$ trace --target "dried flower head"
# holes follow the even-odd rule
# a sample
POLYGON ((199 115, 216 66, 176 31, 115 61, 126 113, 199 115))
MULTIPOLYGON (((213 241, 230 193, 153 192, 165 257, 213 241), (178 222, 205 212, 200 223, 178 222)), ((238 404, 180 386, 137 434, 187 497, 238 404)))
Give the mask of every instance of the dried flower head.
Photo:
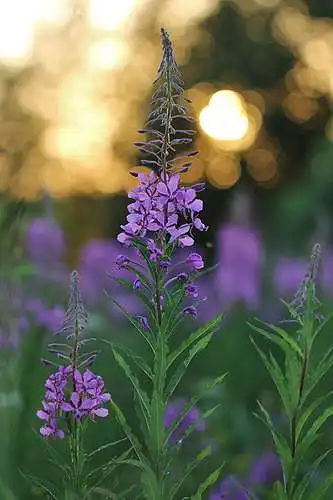
MULTIPOLYGON (((308 294, 312 292, 312 301, 314 306, 318 305, 319 302, 315 295, 315 283, 317 275, 321 253, 321 248, 319 243, 316 243, 313 247, 309 263, 308 270, 297 291, 295 295, 293 300, 290 305, 294 308, 297 317, 299 318, 303 316, 306 305, 308 298, 308 294)), ((317 319, 322 319, 320 316, 316 315, 317 319)))
POLYGON ((145 142, 139 142, 135 143, 141 153, 148 155, 148 159, 142 160, 141 164, 148 167, 159 174, 162 172, 177 173, 187 171, 191 163, 187 160, 198 153, 196 152, 191 152, 183 154, 181 158, 177 157, 177 146, 191 143, 195 132, 187 126, 180 129, 175 126, 175 120, 183 120, 186 122, 194 122, 193 118, 187 115, 188 109, 183 103, 190 101, 183 96, 184 92, 184 83, 177 64, 174 57, 172 45, 168 34, 162 27, 161 31, 163 54, 157 77, 154 83, 157 87, 152 97, 152 111, 150 112, 144 129, 138 132, 148 134, 148 140, 145 142), (179 163, 178 159, 184 159, 184 164, 179 163))

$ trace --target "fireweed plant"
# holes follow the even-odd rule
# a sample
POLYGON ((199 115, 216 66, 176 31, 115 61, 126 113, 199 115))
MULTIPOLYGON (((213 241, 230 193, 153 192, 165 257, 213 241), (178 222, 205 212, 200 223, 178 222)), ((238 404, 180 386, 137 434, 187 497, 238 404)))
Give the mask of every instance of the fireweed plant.
MULTIPOLYGON (((185 438, 201 425, 197 420, 186 426, 184 421, 207 391, 223 381, 224 375, 218 377, 199 394, 186 403, 170 425, 166 425, 167 409, 189 365, 198 353, 207 347, 222 319, 222 314, 192 333, 182 342, 175 341, 176 331, 185 321, 197 318, 197 306, 202 300, 199 288, 194 282, 205 267, 202 257, 196 252, 189 252, 182 263, 174 259, 177 248, 191 247, 194 243, 194 232, 207 230, 200 217, 204 204, 196 195, 205 188, 201 183, 190 187, 181 186, 180 174, 188 171, 196 151, 179 154, 178 148, 191 143, 194 132, 187 124, 194 121, 187 113, 184 84, 174 57, 172 45, 167 32, 161 29, 163 53, 152 101, 152 109, 144 129, 138 132, 147 135, 147 141, 134 144, 147 157, 141 164, 149 169, 149 173, 131 173, 138 179, 138 186, 128 193, 133 202, 128 205, 127 223, 122 225, 118 240, 122 245, 135 248, 135 259, 119 254, 115 267, 133 273, 133 280, 114 277, 121 285, 134 292, 144 304, 146 313, 134 317, 109 293, 111 300, 120 308, 144 341, 147 348, 148 362, 125 347, 106 342, 111 346, 114 358, 124 372, 134 389, 135 406, 140 420, 142 435, 134 434, 120 408, 104 390, 103 380, 89 369, 97 353, 80 354, 81 348, 91 339, 83 337, 87 326, 87 314, 81 298, 77 271, 72 272, 69 303, 63 327, 59 333, 68 341, 51 344, 48 349, 61 360, 61 367, 47 361, 55 369, 45 383, 45 396, 37 415, 42 421, 40 432, 46 439, 64 439, 68 441, 71 459, 70 467, 64 469, 66 499, 88 499, 93 487, 87 485, 85 470, 89 456, 83 451, 83 434, 89 421, 108 416, 106 404, 110 403, 130 445, 127 453, 114 459, 99 471, 103 474, 110 473, 112 467, 121 464, 135 467, 142 476, 139 491, 131 492, 127 498, 144 498, 148 500, 170 500, 183 498, 182 490, 187 479, 192 478, 193 471, 212 453, 211 447, 206 448, 177 476, 173 466, 173 458, 185 438)), ((193 491, 192 499, 199 499, 218 479, 221 466, 193 491)), ((201 415, 202 421, 214 412, 214 408, 201 415)))
POLYGON ((85 453, 83 446, 84 435, 88 422, 109 416, 106 405, 111 399, 111 395, 105 391, 102 377, 93 373, 90 368, 96 357, 96 351, 90 352, 85 352, 85 346, 95 339, 85 337, 88 321, 88 315, 82 299, 79 284, 79 274, 74 270, 71 275, 69 300, 62 327, 56 334, 60 341, 50 343, 47 350, 57 358, 56 362, 44 359, 44 364, 54 369, 45 382, 45 393, 42 403, 42 408, 37 411, 37 417, 43 422, 39 433, 48 440, 67 439, 70 456, 70 465, 66 465, 57 458, 54 450, 52 458, 63 473, 63 483, 65 494, 55 492, 41 482, 37 481, 50 498, 63 498, 70 500, 87 499, 106 472, 102 470, 87 472, 86 468, 90 466, 89 460, 99 449, 90 454, 85 453), (94 483, 94 473, 99 473, 99 480, 94 483))
MULTIPOLYGON (((193 131, 189 125, 194 120, 187 113, 184 84, 174 57, 172 45, 167 33, 163 28, 161 32, 163 55, 155 83, 156 87, 152 99, 152 109, 144 128, 138 132, 147 135, 147 141, 134 143, 147 159, 142 160, 142 165, 149 168, 149 173, 132 173, 138 180, 138 186, 129 192, 129 198, 134 201, 128 205, 127 223, 121 226, 122 231, 117 238, 121 244, 136 248, 137 259, 131 260, 124 255, 118 255, 117 266, 133 273, 133 281, 121 279, 123 285, 134 290, 145 305, 146 313, 133 318, 120 306, 131 323, 141 335, 150 354, 149 363, 123 348, 113 347, 113 355, 134 388, 135 404, 141 425, 142 435, 137 437, 130 429, 120 408, 112 401, 116 414, 132 446, 134 455, 130 463, 141 471, 142 493, 139 497, 149 500, 169 500, 182 498, 182 488, 195 469, 211 452, 210 448, 205 449, 187 467, 180 476, 176 475, 171 462, 183 439, 199 426, 197 422, 187 428, 181 438, 174 443, 175 431, 207 390, 223 381, 223 376, 217 377, 204 393, 193 397, 169 427, 164 426, 167 407, 193 358, 208 345, 215 331, 219 328, 222 314, 188 336, 182 343, 175 340, 177 329, 188 319, 196 319, 197 307, 201 301, 199 288, 194 282, 204 268, 203 258, 197 252, 190 252, 181 264, 175 258, 177 248, 191 247, 194 243, 194 232, 207 230, 200 217, 204 204, 196 195, 205 188, 201 183, 190 187, 182 187, 180 174, 187 172, 191 164, 191 158, 197 155, 196 151, 179 153, 179 148, 192 142, 193 131), (150 383, 149 393, 143 390, 142 376, 146 377, 150 383)), ((220 468, 209 476, 194 493, 193 498, 199 498, 218 478, 220 468)), ((206 418, 213 410, 201 416, 206 418)))
POLYGON ((333 483, 333 473, 328 476, 323 484, 317 486, 313 484, 313 476, 321 464, 333 450, 328 450, 315 459, 311 454, 311 467, 308 462, 310 453, 320 437, 319 433, 327 420, 333 416, 333 406, 326 402, 332 397, 333 391, 310 401, 310 396, 321 380, 333 366, 333 346, 318 360, 314 355, 313 348, 315 342, 330 318, 324 318, 320 313, 320 303, 316 296, 315 282, 320 259, 321 246, 317 243, 313 248, 307 272, 295 295, 294 300, 289 304, 283 301, 291 318, 282 322, 296 325, 296 331, 291 333, 280 327, 260 321, 260 325, 248 324, 252 329, 281 350, 284 360, 284 367, 273 354, 266 355, 252 337, 251 339, 274 383, 282 402, 288 423, 288 432, 283 432, 280 427, 276 426, 264 406, 258 402, 260 412, 256 415, 270 430, 278 454, 280 458, 283 474, 282 482, 275 482, 271 498, 278 500, 318 500, 322 498, 333 483))

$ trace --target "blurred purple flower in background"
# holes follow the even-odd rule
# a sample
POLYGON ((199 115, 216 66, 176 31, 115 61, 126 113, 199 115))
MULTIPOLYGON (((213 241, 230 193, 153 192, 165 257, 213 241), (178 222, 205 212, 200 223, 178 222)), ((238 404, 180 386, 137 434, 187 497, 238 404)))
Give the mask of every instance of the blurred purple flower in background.
POLYGON ((124 308, 129 314, 138 314, 142 308, 142 306, 137 296, 132 291, 120 286, 114 278, 132 279, 132 273, 124 267, 125 263, 130 263, 131 259, 135 260, 136 255, 135 250, 131 248, 121 247, 119 243, 115 241, 99 239, 95 239, 88 242, 81 250, 79 267, 81 288, 84 299, 90 306, 98 306, 105 304, 108 311, 112 316, 123 317, 123 312, 113 304, 110 300, 106 300, 104 290, 107 290, 124 308), (120 251, 121 249, 122 255, 120 256, 120 251))
MULTIPOLYGON (((204 421, 200 420, 202 415, 199 409, 193 406, 189 411, 183 418, 173 432, 171 436, 170 441, 174 443, 181 441, 186 431, 190 426, 195 425, 195 429, 199 431, 204 431, 206 427, 206 423, 204 421)), ((165 411, 164 416, 164 425, 167 430, 171 428, 174 423, 181 414, 188 402, 187 400, 180 398, 169 403, 165 411)))
POLYGON ((215 283, 218 294, 222 302, 223 306, 231 304, 238 301, 244 302, 250 309, 256 309, 259 304, 261 289, 261 269, 263 257, 262 244, 256 231, 247 227, 231 224, 225 224, 218 232, 217 240, 218 250, 217 257, 219 264, 215 274, 215 283))
POLYGON ((56 221, 50 218, 39 217, 31 220, 26 230, 26 247, 31 261, 35 264, 42 267, 54 263, 61 262, 64 257, 66 246, 64 233, 56 221))
POLYGON ((329 297, 333 297, 333 254, 332 250, 327 252, 323 255, 321 263, 319 270, 319 283, 325 295, 329 297))
POLYGON ((298 258, 280 258, 275 266, 273 273, 273 283, 275 287, 276 291, 280 298, 282 298, 294 295, 301 283, 307 271, 308 263, 306 260, 298 258))
POLYGON ((258 458, 254 462, 250 471, 248 479, 248 483, 251 488, 259 485, 261 486, 272 487, 276 481, 282 481, 282 472, 281 463, 277 455, 273 452, 265 452, 258 458))
POLYGON ((220 484, 217 490, 210 495, 209 500, 249 500, 249 496, 246 493, 242 487, 241 483, 233 476, 227 476, 220 484))
POLYGON ((33 319, 36 324, 48 330, 49 332, 54 333, 58 330, 64 319, 64 308, 58 305, 51 307, 46 306, 43 300, 39 298, 27 299, 25 303, 25 308, 27 312, 31 313, 33 319))
POLYGON ((0 348, 17 349, 19 346, 23 335, 29 331, 29 323, 25 308, 25 302, 21 287, 18 285, 10 282, 0 281, 0 308, 1 312, 0 321, 0 348))
POLYGON ((117 244, 111 241, 99 239, 95 239, 90 241, 81 249, 79 267, 79 271, 81 278, 81 288, 83 296, 88 303, 94 303, 100 301, 103 296, 103 290, 106 288, 110 288, 110 278, 107 274, 112 274, 115 268, 115 262, 119 252, 117 244))

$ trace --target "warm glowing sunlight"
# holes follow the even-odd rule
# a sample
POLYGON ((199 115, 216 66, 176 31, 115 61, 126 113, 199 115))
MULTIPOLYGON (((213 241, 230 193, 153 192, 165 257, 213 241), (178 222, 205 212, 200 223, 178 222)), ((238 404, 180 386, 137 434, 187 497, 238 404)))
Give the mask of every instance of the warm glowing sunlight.
POLYGON ((108 31, 112 31, 118 29, 127 19, 132 12, 138 0, 90 0, 90 19, 92 26, 108 31))
POLYGON ((223 141, 237 141, 243 138, 247 133, 249 126, 249 120, 241 96, 236 92, 228 90, 223 90, 215 93, 211 98, 208 105, 201 111, 199 119, 202 129, 210 136, 215 139, 223 141))

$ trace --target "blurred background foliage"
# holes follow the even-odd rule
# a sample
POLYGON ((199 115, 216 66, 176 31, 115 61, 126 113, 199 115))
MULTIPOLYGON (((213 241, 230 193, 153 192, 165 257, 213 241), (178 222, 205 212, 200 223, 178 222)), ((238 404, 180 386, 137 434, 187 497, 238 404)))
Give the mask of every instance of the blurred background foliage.
MULTIPOLYGON (((221 390, 206 395, 201 410, 222 403, 204 430, 186 445, 182 453, 191 455, 209 441, 215 447, 211 463, 197 473, 204 478, 209 466, 226 461, 224 473, 246 477, 255 458, 272 448, 270 437, 252 415, 259 398, 283 425, 280 404, 250 342, 246 321, 255 315, 272 322, 282 318, 285 312, 277 297, 290 298, 302 278, 312 244, 318 240, 323 246, 323 260, 319 280, 319 294, 327 309, 332 308, 333 284, 332 218, 333 146, 333 2, 326 0, 98 0, 15 0, 0 3, 0 103, 1 275, 4 289, 0 291, 1 308, 0 459, 0 499, 41 499, 41 492, 22 477, 25 473, 57 480, 43 445, 31 429, 39 431, 35 411, 39 408, 46 370, 40 363, 47 335, 60 320, 66 300, 69 269, 78 265, 91 315, 91 334, 140 347, 138 339, 102 295, 119 248, 113 240, 125 215, 126 194, 136 181, 127 173, 138 161, 133 144, 148 112, 151 88, 161 56, 159 30, 162 25, 170 32, 197 123, 195 145, 200 154, 183 180, 190 183, 204 179, 208 187, 203 194, 209 231, 199 237, 198 246, 211 264, 219 263, 217 270, 201 282, 208 299, 202 310, 202 319, 207 319, 222 308, 229 312, 215 342, 192 367, 179 395, 186 398, 219 372, 230 372, 221 390)), ((114 364, 111 354, 104 348, 96 363, 114 399, 129 413, 133 402, 131 391, 114 364)), ((89 443, 90 449, 122 435, 111 419, 92 427, 89 443)), ((326 349, 331 337, 328 328, 317 350, 326 349)), ((118 291, 127 306, 134 311, 138 304, 118 291)), ((333 443, 332 427, 326 426, 325 445, 333 443)), ((121 485, 129 482, 129 470, 117 477, 121 485)), ((315 481, 332 469, 332 463, 325 466, 315 481)), ((333 385, 325 379, 320 390, 329 390, 333 385)), ((118 487, 114 477, 108 487, 118 487)), ((56 446, 63 453, 63 442, 56 446)))

